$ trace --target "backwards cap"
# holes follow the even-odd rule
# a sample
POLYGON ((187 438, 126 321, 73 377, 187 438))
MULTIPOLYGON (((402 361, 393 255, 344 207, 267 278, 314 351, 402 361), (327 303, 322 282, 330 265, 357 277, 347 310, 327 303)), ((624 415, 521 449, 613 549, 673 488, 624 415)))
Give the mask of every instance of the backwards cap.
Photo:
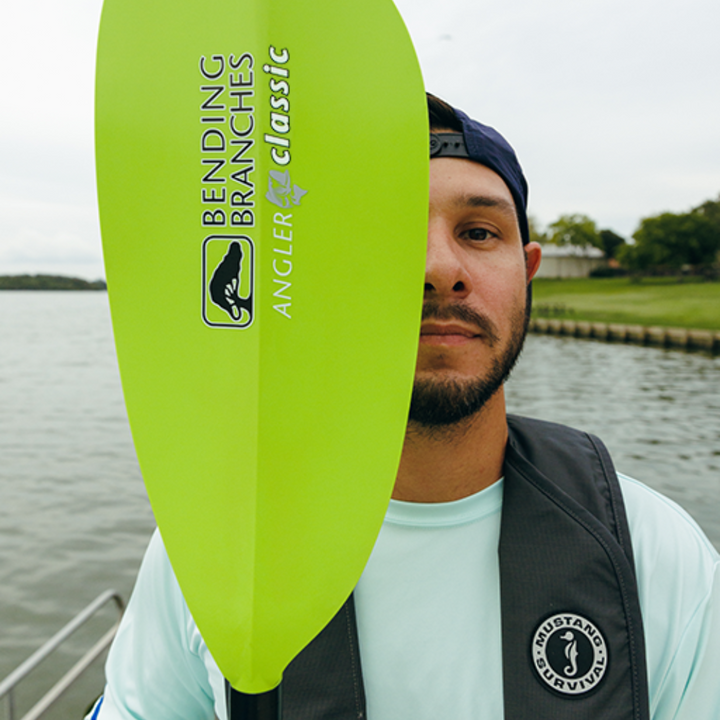
POLYGON ((494 129, 469 118, 463 111, 452 108, 463 129, 462 133, 430 133, 430 157, 463 157, 483 165, 494 171, 504 180, 514 199, 523 244, 529 243, 529 232, 527 214, 528 185, 514 151, 508 142, 494 129))

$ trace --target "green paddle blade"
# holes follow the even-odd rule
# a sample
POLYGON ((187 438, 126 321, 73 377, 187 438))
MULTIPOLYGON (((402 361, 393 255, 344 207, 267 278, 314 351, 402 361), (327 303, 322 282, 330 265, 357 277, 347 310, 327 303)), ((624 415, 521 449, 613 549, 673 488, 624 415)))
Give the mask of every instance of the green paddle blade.
POLYGON ((258 693, 276 686, 288 662, 322 629, 351 592, 373 547, 393 485, 404 435, 419 332, 427 222, 428 132, 422 80, 410 39, 391 0, 172 0, 105 0, 100 31, 96 108, 97 176, 106 269, 119 363, 136 449, 158 525, 186 601, 220 669, 239 691, 258 693))

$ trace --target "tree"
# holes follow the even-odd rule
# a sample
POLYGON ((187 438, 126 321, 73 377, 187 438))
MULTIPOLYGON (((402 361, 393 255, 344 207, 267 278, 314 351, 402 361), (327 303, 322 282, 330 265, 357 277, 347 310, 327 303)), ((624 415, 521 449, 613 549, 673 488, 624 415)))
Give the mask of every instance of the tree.
POLYGON ((720 249, 720 229, 707 215, 696 210, 681 214, 666 213, 643 219, 633 236, 635 244, 623 247, 619 255, 620 262, 631 270, 663 269, 678 270, 687 265, 697 268, 713 264, 720 249))
POLYGON ((586 215, 578 214, 560 216, 555 222, 549 225, 549 242, 561 246, 572 245, 586 249, 590 247, 597 247, 602 249, 600 237, 595 222, 586 215))
POLYGON ((693 212, 697 213, 706 217, 714 223, 720 233, 720 195, 717 200, 709 200, 703 203, 699 206, 693 209, 693 212))
POLYGON ((599 230, 600 247, 604 254, 606 259, 611 259, 615 258, 620 247, 626 244, 625 239, 608 229, 599 230))

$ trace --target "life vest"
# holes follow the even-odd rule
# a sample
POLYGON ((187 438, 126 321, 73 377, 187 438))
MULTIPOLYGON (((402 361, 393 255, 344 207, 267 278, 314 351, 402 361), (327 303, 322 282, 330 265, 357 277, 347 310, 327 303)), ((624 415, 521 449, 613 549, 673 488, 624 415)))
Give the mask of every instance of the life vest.
MULTIPOLYGON (((504 494, 499 547, 505 720, 650 720, 643 629, 628 525, 619 485, 608 451, 597 437, 560 425, 509 415, 509 436, 504 465, 504 494)), ((324 630, 295 658, 285 671, 282 686, 282 720, 367 720, 353 599, 352 595, 324 630)))

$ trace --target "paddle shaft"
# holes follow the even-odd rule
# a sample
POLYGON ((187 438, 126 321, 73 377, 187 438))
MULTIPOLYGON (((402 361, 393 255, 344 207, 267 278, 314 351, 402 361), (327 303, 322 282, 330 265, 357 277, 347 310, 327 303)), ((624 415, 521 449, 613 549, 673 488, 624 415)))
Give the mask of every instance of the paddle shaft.
POLYGON ((237 691, 226 680, 227 720, 281 720, 282 713, 281 690, 279 686, 267 692, 258 694, 248 694, 237 691))

